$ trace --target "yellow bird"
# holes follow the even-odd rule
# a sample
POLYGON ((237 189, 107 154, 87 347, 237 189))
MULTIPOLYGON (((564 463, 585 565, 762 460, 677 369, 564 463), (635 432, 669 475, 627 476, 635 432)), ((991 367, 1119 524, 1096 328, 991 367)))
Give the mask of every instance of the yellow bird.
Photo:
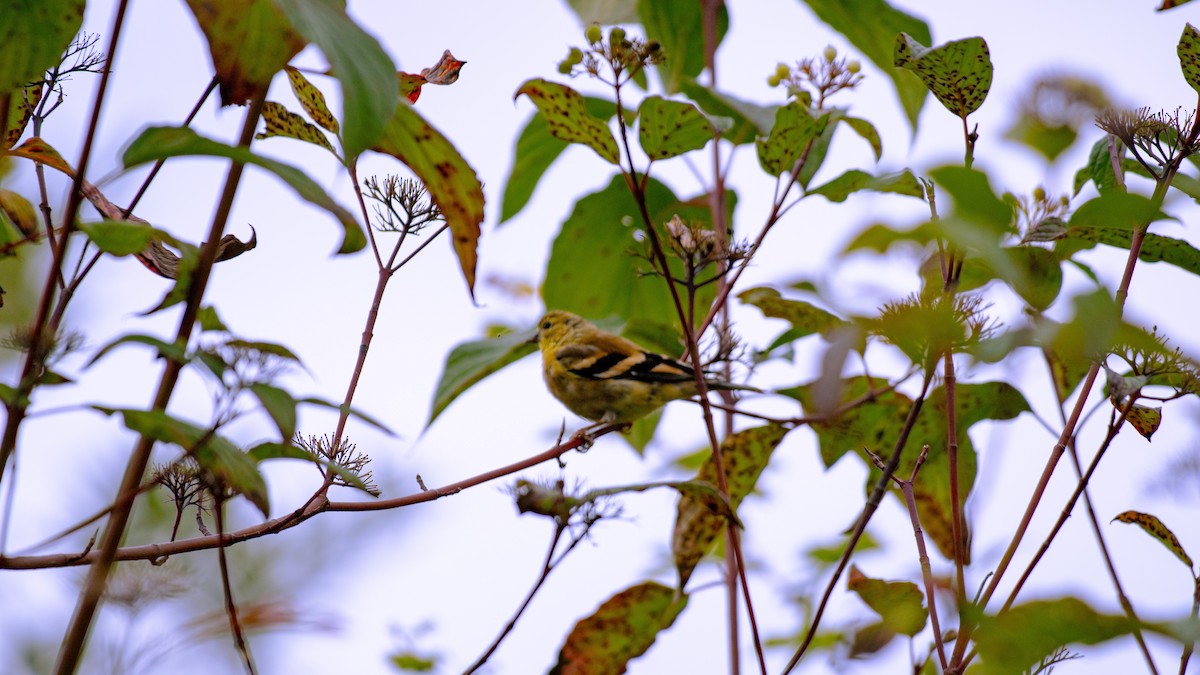
MULTIPOLYGON (((655 411, 669 401, 694 396, 697 392, 694 369, 686 363, 648 351, 626 338, 604 331, 577 315, 565 311, 553 310, 538 321, 536 339, 542 356, 544 378, 551 393, 575 414, 598 423, 628 424, 655 411)), ((754 388, 705 377, 708 389, 760 391, 754 388)))

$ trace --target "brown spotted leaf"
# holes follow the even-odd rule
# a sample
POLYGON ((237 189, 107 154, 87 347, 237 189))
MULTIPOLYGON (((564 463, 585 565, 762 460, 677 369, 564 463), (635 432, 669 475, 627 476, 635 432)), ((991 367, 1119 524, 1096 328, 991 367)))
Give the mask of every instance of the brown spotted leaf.
POLYGON ((1177 52, 1185 80, 1194 89, 1200 92, 1200 32, 1192 24, 1186 23, 1177 48, 1177 52))
POLYGON ((852 564, 847 579, 847 587, 861 598, 868 606, 882 617, 884 625, 896 633, 913 636, 923 630, 928 618, 928 611, 924 605, 924 596, 915 583, 907 582, 886 581, 867 577, 858 567, 852 564))
POLYGON ((219 86, 223 105, 242 105, 267 90, 273 78, 307 43, 272 0, 186 0, 207 40, 219 86))
MULTIPOLYGON (((45 71, 55 66, 82 25, 86 0, 0 0, 0 95, 18 92, 32 83, 42 81, 45 71)), ((11 99, 16 103, 20 96, 15 96, 11 99)))
POLYGON ((1152 436, 1158 429, 1162 421, 1161 408, 1156 408, 1135 404, 1130 409, 1126 419, 1135 429, 1138 433, 1150 441, 1152 436))
POLYGON ((395 157, 408 166, 425 185, 448 225, 453 239, 453 246, 470 293, 473 298, 480 227, 484 217, 484 196, 481 184, 475 172, 449 140, 422 118, 410 104, 400 103, 375 150, 395 157))
POLYGON ((894 66, 907 69, 915 73, 942 104, 955 115, 965 118, 982 104, 991 86, 993 70, 987 45, 983 38, 975 37, 949 42, 932 48, 926 47, 906 33, 900 33, 896 38, 894 57, 894 66))
POLYGON ((654 582, 647 581, 623 590, 605 602, 590 616, 578 622, 567 637, 560 651, 558 662, 549 672, 553 675, 603 675, 625 673, 629 661, 645 653, 654 642, 661 631, 669 628, 688 602, 687 595, 677 595, 673 589, 654 582))
POLYGON ((10 148, 15 145, 22 135, 33 113, 42 97, 43 86, 40 82, 31 86, 15 90, 11 94, 7 128, 2 149, 10 148))
POLYGON ((66 160, 52 147, 39 137, 34 136, 28 139, 19 146, 9 150, 7 154, 32 160, 44 164, 61 172, 70 177, 74 178, 74 170, 66 160))
POLYGON ((775 114, 775 121, 768 137, 760 137, 755 141, 760 164, 767 173, 775 176, 792 171, 796 163, 804 154, 806 149, 822 131, 824 122, 813 118, 804 106, 795 101, 778 109, 775 114))
POLYGON ((461 68, 467 63, 456 59, 447 48, 433 67, 422 69, 420 75, 427 83, 439 85, 450 85, 457 81, 461 68))
POLYGON ((605 122, 589 114, 584 98, 577 92, 569 87, 542 79, 536 78, 525 81, 517 91, 515 97, 524 94, 530 98, 544 118, 553 137, 566 142, 583 144, 593 149, 600 157, 613 164, 617 164, 619 160, 619 150, 611 130, 605 122))
POLYGON ((1161 543, 1187 566, 1191 571, 1193 567, 1193 561, 1185 550, 1180 542, 1170 529, 1155 516, 1150 514, 1129 510, 1118 515, 1112 520, 1121 522, 1136 524, 1161 543))
MULTIPOLYGON (((711 549, 728 522, 708 499, 682 493, 677 508, 677 517, 672 539, 672 550, 679 576, 679 589, 685 588, 695 567, 711 549)), ((741 431, 724 439, 721 446, 722 460, 731 504, 735 510, 744 497, 752 491, 760 475, 767 465, 775 448, 787 433, 786 429, 778 425, 771 424, 741 431)), ((719 484, 715 465, 711 455, 700 470, 695 480, 715 485, 719 484)))
POLYGON ((340 127, 337 119, 328 108, 323 93, 318 89, 296 68, 289 66, 285 69, 293 93, 309 117, 321 127, 335 134, 339 133, 340 127))
POLYGON ((651 159, 664 159, 674 157, 703 147, 716 136, 718 130, 710 119, 692 104, 664 99, 658 96, 651 96, 644 99, 639 109, 639 143, 651 159))
POLYGON ((415 75, 401 71, 397 72, 400 95, 411 103, 416 103, 420 96, 422 87, 426 82, 425 78, 420 75, 415 75))
POLYGON ((266 127, 264 132, 256 134, 256 138, 260 140, 274 136, 281 136, 304 141, 320 146, 336 154, 336 152, 326 136, 317 126, 308 122, 301 116, 288 110, 281 104, 267 100, 263 105, 262 118, 266 127))

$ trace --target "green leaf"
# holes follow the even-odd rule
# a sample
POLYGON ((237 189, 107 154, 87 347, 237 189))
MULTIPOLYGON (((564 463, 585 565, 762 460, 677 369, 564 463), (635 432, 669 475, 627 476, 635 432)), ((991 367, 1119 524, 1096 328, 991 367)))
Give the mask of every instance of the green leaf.
POLYGON ((844 116, 839 119, 848 126, 857 134, 871 145, 877 162, 881 158, 882 152, 882 142, 877 130, 873 124, 867 120, 848 116, 844 116))
POLYGON ((1154 203, 1148 198, 1138 194, 1119 192, 1110 192, 1089 200, 1075 209, 1067 223, 1072 227, 1112 228, 1130 232, 1139 227, 1162 218, 1162 214, 1156 211, 1154 203))
POLYGON ((825 111, 822 117, 818 119, 818 131, 805 158, 797 179, 802 188, 807 189, 812 179, 823 164, 825 160, 834 135, 841 121, 845 119, 845 109, 833 107, 825 111))
POLYGON ((1186 23, 1177 47, 1177 52, 1184 78, 1193 89, 1200 92, 1200 32, 1192 24, 1186 23))
POLYGON ((590 616, 578 622, 567 637, 560 651, 557 664, 551 669, 551 673, 623 673, 630 661, 643 654, 651 647, 660 632, 669 628, 687 605, 688 597, 656 582, 646 581, 623 590, 607 600, 590 616))
POLYGON ((842 319, 807 302, 783 298, 777 289, 763 286, 752 288, 742 292, 737 296, 742 302, 759 308, 765 317, 785 319, 794 327, 789 333, 792 341, 815 333, 825 333, 846 324, 842 319))
POLYGON ((852 193, 865 190, 877 192, 900 194, 924 199, 924 188, 908 168, 899 172, 875 176, 860 170, 849 170, 831 181, 808 191, 806 195, 821 195, 833 202, 843 202, 852 193))
POLYGON ((375 497, 381 496, 379 491, 367 485, 358 474, 342 465, 289 443, 281 443, 265 442, 251 448, 246 454, 257 462, 261 462, 268 459, 298 459, 318 464, 325 467, 343 479, 349 486, 363 491, 375 497))
POLYGON ((708 118, 692 104, 666 100, 658 96, 652 96, 644 99, 639 109, 639 143, 650 159, 664 159, 702 148, 714 137, 716 130, 708 118))
POLYGON ((822 126, 802 104, 793 102, 776 110, 775 122, 768 137, 756 139, 756 146, 760 164, 767 173, 773 176, 791 172, 797 162, 805 153, 806 148, 822 130, 822 126))
POLYGON ((924 596, 915 583, 909 582, 886 581, 868 577, 859 570, 857 566, 852 565, 847 578, 847 587, 855 593, 874 611, 882 617, 883 623, 890 631, 912 637, 924 629, 928 619, 928 611, 924 605, 924 596))
POLYGON ((765 136, 769 134, 775 120, 776 112, 780 106, 765 106, 741 100, 728 94, 709 88, 689 79, 683 83, 682 92, 695 102, 706 114, 727 118, 733 120, 733 126, 722 133, 722 139, 737 145, 753 142, 758 136, 765 136))
POLYGON ((421 117, 411 105, 402 103, 396 107, 393 115, 375 149, 398 159, 409 167, 423 183, 440 211, 453 236, 453 246, 470 294, 473 300, 477 260, 477 250, 484 213, 485 200, 482 186, 474 170, 461 155, 452 143, 421 117))
POLYGON ((983 103, 991 86, 993 70, 987 45, 982 37, 973 37, 950 42, 931 48, 927 47, 907 34, 902 33, 896 37, 894 62, 895 66, 913 71, 946 108, 958 117, 965 118, 983 103))
POLYGON ((1186 565, 1190 573, 1194 563, 1174 533, 1159 519, 1154 515, 1131 510, 1118 514, 1113 520, 1125 523, 1132 523, 1138 525, 1148 534, 1157 540, 1186 565))
POLYGON ((1130 633, 1134 627, 1126 617, 1099 614, 1077 598, 1066 598, 1036 601, 1015 606, 995 616, 985 616, 981 618, 975 638, 981 659, 981 674, 996 675, 1021 672, 1036 664, 1059 648, 1074 643, 1093 645, 1130 633))
MULTIPOLYGON (((754 488, 759 477, 769 462, 772 453, 788 432, 781 425, 771 424, 748 429, 727 436, 720 445, 730 503, 735 509, 754 488)), ((711 500, 695 495, 685 494, 680 497, 672 540, 672 552, 679 575, 679 590, 684 589, 696 566, 711 549, 726 526, 727 520, 711 500)), ((717 469, 710 454, 694 480, 718 486, 717 469)))
POLYGON ((535 351, 536 347, 531 341, 533 331, 513 332, 500 337, 461 343, 453 348, 447 356, 442 373, 435 390, 432 408, 427 427, 461 394, 489 375, 535 351))
MULTIPOLYGON (((1200 250, 1183 240, 1148 232, 1145 236, 1138 258, 1147 263, 1165 262, 1196 275, 1200 275, 1200 250)), ((1070 238, 1102 244, 1128 250, 1131 243, 1132 235, 1129 231, 1100 227, 1077 227, 1070 230, 1070 238)))
POLYGON ((229 440, 215 433, 212 429, 202 428, 171 416, 162 411, 106 408, 97 406, 96 409, 106 414, 121 413, 126 427, 152 440, 178 445, 194 458, 203 470, 235 493, 243 495, 261 511, 265 517, 269 516, 268 494, 265 482, 254 460, 229 440))
POLYGON ((341 85, 343 104, 342 125, 342 144, 347 163, 381 139, 399 101, 395 65, 376 39, 367 33, 347 15, 344 0, 272 0, 285 13, 297 31, 319 47, 329 62, 331 70, 341 85))
MULTIPOLYGON (((635 226, 625 226, 622 222, 628 218, 640 223, 639 210, 623 178, 616 175, 606 188, 580 199, 562 227, 552 246, 542 289, 545 307, 574 312, 592 318, 615 316, 628 320, 639 318, 660 321, 676 317, 676 312, 668 289, 661 278, 640 275, 647 263, 629 254, 633 250, 641 250, 641 245, 634 239, 635 226)), ((646 184, 646 204, 651 215, 661 213, 679 202, 669 187, 651 178, 646 184)))
POLYGON ((1013 215, 1013 207, 995 194, 990 186, 990 179, 985 173, 972 169, 952 165, 930 170, 930 177, 951 196, 955 209, 955 213, 981 225, 996 233, 1011 233, 1013 215))
POLYGON ((228 328, 221 320, 215 307, 209 306, 201 306, 197 314, 197 319, 202 331, 206 332, 213 331, 228 332, 228 328))
POLYGON ((562 141, 582 144, 593 149, 600 157, 613 164, 617 164, 619 160, 619 151, 611 130, 604 122, 589 113, 583 97, 570 87, 535 77, 523 83, 514 96, 527 95, 545 119, 551 134, 562 141))
POLYGON ((33 82, 42 80, 46 71, 58 64, 62 55, 81 27, 86 3, 84 0, 2 0, 0 4, 0 16, 4 17, 0 24, 0 96, 16 92, 11 105, 16 105, 20 99, 19 91, 33 82))
POLYGON ((898 33, 905 33, 924 43, 932 42, 928 25, 923 21, 893 7, 884 0, 803 0, 820 20, 842 34, 886 75, 891 78, 910 125, 915 133, 919 115, 927 93, 921 82, 909 72, 893 67, 893 41, 898 33))
POLYGON ((78 228, 87 235, 88 239, 102 251, 115 256, 126 256, 141 252, 154 240, 174 241, 170 235, 146 224, 137 222, 104 220, 99 222, 81 223, 78 228))
MULTIPOLYGON (((690 0, 638 0, 637 7, 639 17, 649 39, 661 42, 666 61, 654 67, 667 94, 672 94, 679 92, 687 78, 694 78, 705 69, 703 10, 703 4, 690 0)), ((727 10, 722 2, 718 6, 715 51, 728 31, 729 19, 727 10)))
POLYGON ((295 436, 297 423, 296 408, 297 403, 290 393, 278 387, 263 383, 255 383, 249 388, 276 425, 284 442, 289 442, 295 436))
MULTIPOLYGON (((1015 272, 1015 276, 1006 276, 1005 270, 997 271, 986 260, 970 257, 966 259, 958 287, 958 291, 969 291, 983 286, 995 279, 1002 279, 1031 307, 1040 311, 1047 309, 1055 300, 1061 290, 1063 278, 1060 258, 1052 251, 1035 246, 1014 246, 1000 249, 1012 264, 1004 269, 1009 273, 1015 272)), ((933 265, 928 265, 921 273, 929 275, 926 281, 927 285, 941 284, 941 272, 933 265)))
POLYGON ((581 24, 586 25, 593 23, 602 24, 626 24, 638 22, 637 7, 637 0, 567 0, 567 4, 576 14, 581 24))
MULTIPOLYGON (((502 200, 500 223, 504 222, 521 211, 528 202, 541 178, 553 163, 570 144, 555 137, 551 132, 544 116, 539 112, 535 112, 518 137, 515 145, 513 163, 505 182, 504 194, 502 200)), ((615 113, 615 104, 612 100, 584 96, 584 104, 588 114, 599 119, 610 119, 615 113)))
MULTIPOLYGON (((1074 194, 1078 194, 1083 187, 1089 180, 1093 182, 1098 192, 1103 196, 1113 192, 1123 192, 1117 181, 1108 144, 1108 135, 1094 142, 1090 151, 1087 165, 1076 172, 1074 183, 1074 194)), ((1120 150, 1118 158, 1124 160, 1126 149, 1120 142, 1116 141, 1120 150)))
POLYGON ((187 0, 187 4, 206 38, 218 81, 223 105, 242 105, 266 92, 275 75, 308 44, 272 0, 187 0))
POLYGON ((89 367, 94 364, 118 346, 126 344, 144 344, 155 348, 158 354, 162 357, 183 363, 188 360, 187 356, 183 347, 176 343, 168 342, 152 336, 137 334, 127 334, 120 337, 107 344, 99 350, 88 363, 89 367))
POLYGON ((338 253, 349 253, 362 249, 366 244, 366 236, 352 215, 333 200, 319 185, 300 170, 292 166, 254 154, 245 148, 231 146, 200 136, 190 128, 174 127, 150 127, 143 131, 126 149, 122 159, 125 168, 172 157, 187 156, 206 156, 223 157, 263 168, 280 178, 307 201, 324 209, 338 219, 344 230, 343 240, 338 253))
POLYGON ((306 397, 308 398, 298 399, 298 403, 310 404, 328 408, 342 412, 359 419, 378 429, 386 434, 390 436, 395 436, 394 432, 381 422, 352 407, 343 404, 341 405, 316 397, 306 397))

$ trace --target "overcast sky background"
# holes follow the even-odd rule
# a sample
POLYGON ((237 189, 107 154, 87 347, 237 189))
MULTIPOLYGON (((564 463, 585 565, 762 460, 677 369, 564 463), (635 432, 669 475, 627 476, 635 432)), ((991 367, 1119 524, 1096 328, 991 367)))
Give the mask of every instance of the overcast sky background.
MULTIPOLYGON (((585 148, 568 149, 519 216, 498 227, 500 200, 516 136, 534 107, 512 93, 530 76, 563 81, 554 66, 582 37, 582 27, 563 3, 447 2, 427 3, 350 2, 350 10, 406 71, 420 72, 448 49, 468 63, 455 86, 425 88, 417 108, 456 145, 484 182, 488 203, 480 249, 478 307, 468 297, 448 241, 435 243, 393 278, 355 405, 398 431, 395 439, 352 421, 349 435, 367 454, 386 497, 415 492, 417 472, 430 487, 444 485, 549 448, 565 416, 568 429, 583 425, 545 392, 534 357, 509 367, 463 396, 428 430, 423 427, 446 352, 493 322, 528 327, 544 309, 536 298, 514 298, 503 289, 512 282, 539 285, 553 236, 577 199, 608 184, 613 169, 585 148)), ((535 580, 552 529, 548 521, 519 517, 503 488, 506 479, 427 505, 377 514, 327 514, 284 534, 237 547, 239 598, 283 596, 324 629, 278 632, 252 642, 261 673, 390 672, 384 655, 405 647, 442 657, 440 672, 461 672, 495 637, 535 580)), ((1175 48, 1185 21, 1200 18, 1194 9, 1156 14, 1150 1, 1020 2, 895 2, 930 23, 935 43, 981 34, 989 44, 996 74, 988 101, 971 119, 980 126, 976 157, 998 191, 1065 193, 1099 130, 1087 127, 1079 147, 1048 170, 1035 154, 1002 139, 1025 85, 1039 74, 1066 73, 1096 78, 1119 104, 1171 109, 1197 100, 1180 74, 1175 48)), ((275 179, 251 168, 240 189, 228 230, 244 239, 255 225, 259 248, 217 267, 206 299, 237 334, 287 344, 307 366, 284 380, 294 393, 341 400, 354 360, 376 273, 369 252, 333 258, 341 233, 330 217, 299 202, 275 179)), ((810 431, 790 433, 741 515, 762 637, 790 636, 802 625, 790 595, 824 589, 801 554, 810 545, 835 542, 860 509, 865 468, 851 460, 822 471, 810 431)), ((493 673, 545 672, 571 626, 612 594, 645 578, 674 582, 668 547, 676 497, 661 491, 624 497, 625 519, 601 524, 552 577, 489 665, 493 673)), ((819 279, 835 310, 865 312, 916 288, 914 255, 853 256, 835 271, 837 252, 870 223, 917 224, 926 208, 912 198, 862 195, 839 206, 809 198, 777 228, 741 285, 819 279)), ((90 170, 93 179, 117 170, 122 148, 147 124, 179 124, 212 75, 207 48, 184 3, 132 3, 90 170)), ((133 440, 117 421, 87 412, 31 418, 22 428, 19 484, 6 551, 15 553, 108 504, 133 440)), ((80 386, 38 392, 38 409, 81 404, 146 406, 162 368, 144 349, 126 348, 84 370, 95 349, 126 331, 172 336, 179 310, 140 317, 168 288, 131 258, 105 258, 76 298, 67 324, 86 333, 88 348, 62 365, 80 386)), ((1165 467, 1193 449, 1199 409, 1192 400, 1169 404, 1153 445, 1128 431, 1120 436, 1093 483, 1101 523, 1130 508, 1156 513, 1195 555, 1200 551, 1196 488, 1175 493, 1161 487, 1165 467)), ((976 522, 971 591, 1000 556, 1054 440, 1031 416, 973 430, 981 474, 969 505, 976 522)), ((817 55, 829 43, 848 56, 858 55, 797 1, 733 2, 730 32, 719 55, 720 88, 763 105, 783 100, 765 81, 777 63, 817 55)), ((816 185, 851 167, 882 172, 962 162, 959 121, 930 98, 913 141, 887 78, 864 60, 862 88, 834 101, 877 124, 885 152, 877 167, 865 142, 842 131, 816 185)), ((685 476, 671 461, 704 445, 695 406, 676 402, 644 460, 614 436, 602 439, 587 455, 568 455, 564 479, 598 487, 685 476)), ((29 640, 58 641, 74 603, 79 570, 0 574, 0 664, 13 664, 29 640)), ((727 662, 723 593, 711 564, 697 572, 690 607, 630 673, 723 672, 727 662)), ((1144 619, 1179 618, 1190 606, 1191 581, 1171 555, 1132 526, 1104 525, 1127 591, 1144 619)), ((183 239, 198 242, 207 230, 226 165, 216 160, 171 160, 136 213, 183 239)), ((1076 594, 1105 611, 1119 611, 1086 520, 1078 509, 1021 598, 1076 594)), ((1139 266, 1130 297, 1133 318, 1156 324, 1192 354, 1200 353, 1194 308, 1196 278, 1162 264, 1139 266)), ((885 548, 856 560, 871 576, 919 581, 911 530, 897 500, 889 499, 870 527, 885 548)), ((92 637, 92 667, 103 669, 105 649, 162 647, 188 618, 168 607, 141 618, 125 637, 103 624, 92 637)), ((738 237, 753 237, 766 214, 772 186, 745 148, 734 155, 738 237)), ((272 138, 255 149, 304 168, 347 206, 353 205, 347 173, 322 150, 272 138)), ((68 85, 68 103, 48 122, 45 138, 75 163, 96 78, 81 76, 68 85)), ((205 645, 176 649, 139 673, 236 671, 230 640, 222 636, 205 645)), ((316 485, 315 472, 294 462, 267 465, 274 516, 299 504, 316 485)), ((1089 658, 1062 664, 1057 673, 1141 672, 1145 667, 1129 640, 1082 650, 1089 658)), ((1046 382, 1034 359, 1020 357, 1011 372, 964 366, 963 382, 1020 375, 1023 391, 1046 418, 1055 419, 1046 382)), ((1065 458, 1003 589, 1015 579, 1075 484, 1065 458)), ((812 379, 820 343, 802 348, 795 363, 771 363, 755 375, 759 387, 788 387, 812 379)), ((188 594, 207 610, 220 608, 214 554, 174 558, 167 566, 201 571, 188 594)), ((207 384, 190 375, 181 385, 171 412, 204 423, 210 412, 207 384)), ((824 622, 828 629, 869 622, 872 614, 840 585, 824 622)), ((739 329, 751 346, 764 347, 783 327, 750 308, 734 307, 739 329)), ((195 126, 208 136, 235 139, 243 109, 221 110, 210 100, 195 126)), ((1195 241, 1196 205, 1177 199, 1158 232, 1195 241)), ((878 672, 880 661, 847 662, 814 652, 802 672, 878 672)), ((227 432, 248 446, 275 433, 266 417, 248 414, 227 432)), ((681 159, 655 165, 681 196, 701 190, 681 159)), ((83 29, 109 39, 112 3, 92 2, 83 29)), ((1087 256, 1114 289, 1124 256, 1108 249, 1087 256)), ((144 175, 135 171, 103 187, 114 203, 126 204, 144 175)), ((9 299, 40 285, 4 262, 0 274, 9 299)), ((304 434, 331 433, 334 416, 305 408, 299 426, 304 434)), ((377 156, 360 165, 360 176, 404 171, 394 160, 377 156)), ((1151 637, 1160 669, 1177 667, 1177 646, 1151 637)), ((36 195, 31 170, 21 165, 4 187, 36 195)), ((885 652, 889 672, 902 672, 909 646, 897 640, 885 652)), ((1084 433, 1081 447, 1089 458, 1101 433, 1103 412, 1084 433)), ((284 79, 278 79, 270 97, 298 110, 284 79)), ((787 402, 759 400, 757 410, 796 413, 787 402)), ((773 673, 791 656, 791 647, 768 652, 773 673)), ((259 517, 243 504, 230 517, 245 525, 259 517)), ((747 631, 743 630, 743 664, 756 671, 747 631)), ((310 49, 297 62, 320 69, 321 54, 310 49)), ((553 465, 525 472, 526 477, 558 477, 553 465)), ((15 381, 16 361, 4 361, 4 382, 15 381)), ((328 97, 337 100, 330 80, 317 79, 328 97)), ((1081 275, 1072 274, 1069 289, 1085 289, 1081 275)), ((86 532, 60 550, 82 548, 86 532)), ((1014 306, 997 295, 998 314, 1014 306)), ((935 571, 953 568, 935 555, 935 571)))

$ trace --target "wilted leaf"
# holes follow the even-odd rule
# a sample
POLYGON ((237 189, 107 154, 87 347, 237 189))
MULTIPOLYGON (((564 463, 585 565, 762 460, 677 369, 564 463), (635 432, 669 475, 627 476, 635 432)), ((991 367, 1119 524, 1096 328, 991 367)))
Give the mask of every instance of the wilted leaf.
POLYGON ((1135 430, 1149 441, 1160 425, 1162 420, 1161 407, 1156 408, 1135 404, 1130 409, 1126 419, 1135 430))
POLYGON ((558 662, 550 671, 553 675, 593 675, 625 672, 628 662, 646 652, 654 642, 660 632, 670 627, 678 615, 687 605, 688 597, 660 584, 648 581, 623 590, 605 602, 590 616, 578 622, 567 637, 560 651, 558 662))
POLYGON ((436 64, 430 68, 422 69, 420 73, 427 83, 438 85, 450 85, 457 81, 461 68, 467 62, 457 60, 447 48, 443 53, 436 64))
POLYGON ((52 147, 39 137, 34 136, 28 139, 19 146, 10 150, 5 154, 21 157, 42 163, 63 173, 70 177, 74 178, 74 170, 66 160, 52 147))
POLYGON ((566 142, 583 144, 593 149, 600 157, 613 164, 618 164, 619 151, 611 130, 603 121, 589 114, 584 98, 576 91, 566 86, 535 77, 523 83, 514 97, 524 94, 530 98, 545 119, 552 136, 566 142))
POLYGON ((43 83, 39 81, 29 86, 11 91, 8 118, 7 130, 0 150, 7 149, 15 145, 24 132, 43 95, 43 83))

